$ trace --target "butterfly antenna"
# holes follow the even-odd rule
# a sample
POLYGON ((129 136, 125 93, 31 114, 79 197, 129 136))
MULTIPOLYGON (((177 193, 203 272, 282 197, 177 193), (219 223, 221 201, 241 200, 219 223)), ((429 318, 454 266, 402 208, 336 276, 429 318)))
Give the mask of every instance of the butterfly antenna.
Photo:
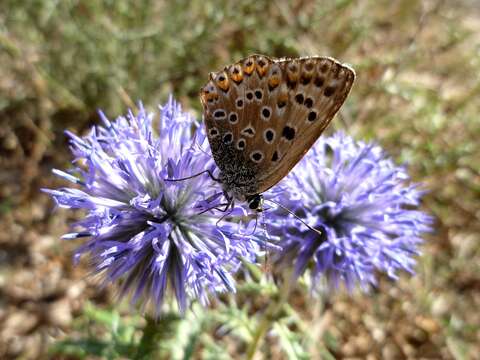
POLYGON ((315 232, 319 235, 322 235, 322 232, 317 229, 314 228, 308 224, 301 218, 292 211, 286 207, 276 201, 269 199, 265 199, 265 201, 269 201, 269 202, 273 203, 281 208, 287 212, 292 215, 298 220, 306 226, 306 227, 315 232))
POLYGON ((270 268, 268 252, 267 240, 269 240, 270 239, 267 227, 265 212, 263 210, 261 213, 261 222, 262 226, 265 236, 264 246, 265 256, 265 268, 267 273, 268 273, 270 268))

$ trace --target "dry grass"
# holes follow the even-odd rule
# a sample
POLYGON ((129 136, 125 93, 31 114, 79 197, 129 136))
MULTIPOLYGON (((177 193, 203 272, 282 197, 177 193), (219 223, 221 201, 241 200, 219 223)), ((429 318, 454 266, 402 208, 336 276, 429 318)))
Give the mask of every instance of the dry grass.
MULTIPOLYGON (((69 254, 74 245, 61 243, 58 238, 74 215, 51 212, 52 203, 37 189, 59 185, 50 174, 51 167, 67 167, 68 156, 62 131, 67 128, 80 133, 97 120, 95 110, 101 106, 110 115, 121 114, 139 98, 152 108, 171 92, 187 106, 198 111, 197 91, 209 72, 254 51, 275 56, 329 54, 353 65, 359 75, 352 94, 332 128, 343 128, 350 134, 379 142, 400 162, 408 163, 412 176, 429 190, 423 207, 437 217, 436 232, 426 240, 416 278, 403 278, 396 284, 384 280, 373 294, 335 295, 321 316, 318 303, 303 293, 298 293, 292 304, 300 318, 295 332, 301 335, 313 328, 315 346, 320 340, 336 358, 400 359, 405 358, 480 359, 480 169, 480 106, 480 7, 473 1, 347 1, 217 1, 135 2, 124 1, 3 1, 0 5, 0 212, 0 358, 45 358, 49 347, 57 339, 73 336, 81 329, 97 329, 83 309, 88 298, 102 308, 112 303, 108 291, 98 291, 90 279, 84 279, 85 267, 71 268, 69 254)), ((219 339, 234 359, 241 351, 241 333, 219 339)), ((278 337, 271 337, 265 351, 279 356, 278 337)), ((215 347, 211 339, 200 339, 201 348, 215 347)), ((318 346, 311 347, 310 354, 320 351, 318 346)))

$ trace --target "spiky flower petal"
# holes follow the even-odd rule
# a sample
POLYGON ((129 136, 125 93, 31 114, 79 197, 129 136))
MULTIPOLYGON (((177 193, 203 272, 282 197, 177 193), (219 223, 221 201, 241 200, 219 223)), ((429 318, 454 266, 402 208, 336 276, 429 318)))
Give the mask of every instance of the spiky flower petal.
MULTIPOLYGON (((132 301, 144 304, 152 302, 158 312, 169 289, 173 292, 182 311, 187 307, 190 298, 198 298, 205 305, 209 292, 234 291, 235 286, 232 274, 238 267, 241 258, 254 259, 257 246, 250 236, 242 235, 240 226, 225 219, 218 223, 219 213, 206 210, 220 206, 223 199, 222 189, 206 174, 181 181, 169 181, 169 179, 181 179, 208 170, 214 173, 218 172, 210 154, 203 127, 191 134, 196 122, 172 99, 161 109, 159 136, 155 134, 152 124, 153 116, 141 108, 137 115, 131 113, 111 123, 102 113, 103 126, 94 127, 84 138, 68 133, 77 168, 71 173, 55 170, 56 174, 78 186, 47 191, 60 207, 86 210, 86 217, 75 224, 76 231, 65 235, 66 239, 89 237, 88 241, 79 248, 76 254, 77 259, 83 254, 89 254, 96 272, 103 273, 107 283, 123 279, 122 294, 132 293, 132 301)), ((245 215, 243 208, 236 208, 233 214, 245 215)))
POLYGON ((430 230, 431 217, 416 209, 419 204, 422 194, 417 185, 409 183, 409 177, 404 168, 397 166, 387 157, 379 146, 357 141, 340 133, 330 137, 322 137, 288 176, 280 183, 280 187, 271 191, 268 195, 292 210, 311 227, 320 230, 320 234, 308 228, 292 216, 288 216, 280 209, 270 215, 269 230, 281 239, 279 245, 283 250, 274 256, 278 268, 293 267, 295 277, 301 276, 312 264, 311 271, 316 285, 320 277, 325 277, 333 288, 343 282, 349 290, 358 284, 365 288, 376 283, 376 271, 384 272, 396 280, 398 269, 413 273, 415 262, 414 256, 419 254, 418 245, 422 242, 421 235, 430 230))

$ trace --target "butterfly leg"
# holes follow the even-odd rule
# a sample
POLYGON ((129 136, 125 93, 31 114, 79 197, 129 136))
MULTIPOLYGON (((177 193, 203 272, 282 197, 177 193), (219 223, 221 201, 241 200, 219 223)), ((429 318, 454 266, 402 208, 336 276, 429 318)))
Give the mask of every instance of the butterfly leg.
POLYGON ((229 201, 226 205, 225 210, 224 208, 223 212, 226 212, 230 206, 231 210, 228 213, 224 214, 216 223, 217 228, 218 226, 218 225, 224 218, 228 216, 233 212, 234 208, 234 203, 235 205, 234 198, 230 197, 227 197, 228 201, 229 201))
POLYGON ((164 179, 164 181, 168 181, 172 182, 183 181, 194 178, 201 175, 205 173, 207 173, 212 180, 216 182, 221 182, 220 179, 216 178, 212 173, 210 170, 205 170, 201 172, 194 175, 183 178, 175 179, 164 179))
MULTIPOLYGON (((198 215, 202 214, 211 210, 216 210, 225 213, 231 205, 233 208, 233 198, 229 196, 227 192, 223 190, 223 194, 226 199, 226 202, 224 203, 217 204, 213 206, 203 210, 196 215, 198 215), (220 208, 225 205, 225 208, 220 208)), ((218 193, 206 199, 208 204, 212 201, 216 200, 222 193, 218 193)))
POLYGON ((225 212, 227 211, 229 206, 230 206, 230 203, 222 203, 206 209, 201 211, 195 215, 200 215, 207 212, 211 210, 217 210, 221 212, 225 212), (223 209, 219 208, 222 206, 227 206, 223 209))

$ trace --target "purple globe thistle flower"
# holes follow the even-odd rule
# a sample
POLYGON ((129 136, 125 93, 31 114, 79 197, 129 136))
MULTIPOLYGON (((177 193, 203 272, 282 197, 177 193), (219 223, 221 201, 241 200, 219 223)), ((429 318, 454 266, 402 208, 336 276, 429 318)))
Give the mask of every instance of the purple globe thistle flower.
MULTIPOLYGON (((202 304, 208 303, 208 292, 235 291, 232 274, 239 266, 241 258, 254 260, 257 247, 254 239, 247 235, 244 226, 224 220, 217 224, 220 214, 208 209, 218 207, 224 199, 221 187, 205 174, 183 181, 169 181, 165 179, 182 179, 209 169, 213 174, 218 171, 209 152, 209 147, 202 127, 192 135, 193 119, 171 98, 161 109, 159 136, 155 135, 152 125, 152 116, 141 107, 137 115, 131 113, 111 123, 101 112, 103 126, 94 127, 84 139, 68 132, 77 167, 71 174, 55 169, 55 174, 74 183, 78 187, 46 190, 61 208, 86 209, 86 217, 74 225, 77 231, 64 235, 64 239, 90 238, 75 254, 76 261, 83 254, 89 254, 96 273, 103 273, 106 284, 123 278, 121 295, 132 294, 132 303, 139 302, 144 305, 151 302, 159 312, 168 288, 173 291, 181 311, 185 310, 190 299, 198 298, 202 304)), ((245 215, 243 208, 235 208, 232 215, 245 215)))
POLYGON ((432 218, 424 213, 415 209, 419 204, 422 194, 417 185, 408 184, 409 178, 404 168, 395 165, 383 152, 379 146, 356 141, 340 133, 330 137, 322 137, 287 177, 267 195, 293 211, 299 217, 313 228, 318 229, 321 234, 308 228, 292 216, 279 209, 269 214, 269 232, 280 237, 279 246, 283 249, 273 256, 278 269, 293 268, 293 278, 301 276, 312 263, 311 271, 314 287, 322 275, 331 287, 336 288, 342 283, 350 290, 358 283, 365 290, 376 283, 375 271, 385 272, 390 278, 397 279, 397 270, 403 270, 412 273, 422 234, 431 230, 432 218))

